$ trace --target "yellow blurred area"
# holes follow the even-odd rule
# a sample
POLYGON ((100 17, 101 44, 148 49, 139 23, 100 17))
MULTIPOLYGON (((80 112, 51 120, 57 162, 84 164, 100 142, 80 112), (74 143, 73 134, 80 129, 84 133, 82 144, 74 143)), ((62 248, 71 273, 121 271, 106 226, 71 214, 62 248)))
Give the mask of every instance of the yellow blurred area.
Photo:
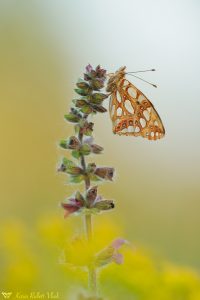
MULTIPOLYGON (((87 287, 87 274, 84 269, 61 264, 63 249, 67 249, 71 262, 82 265, 92 257, 93 253, 102 249, 118 236, 130 240, 130 244, 121 249, 126 261, 121 267, 113 263, 99 273, 101 295, 114 300, 200 300, 200 250, 199 227, 200 193, 199 178, 200 174, 199 107, 198 96, 200 92, 199 77, 199 3, 195 1, 139 1, 125 0, 118 3, 113 0, 108 1, 22 0, 0 1, 0 134, 1 138, 0 157, 0 298, 2 291, 30 293, 30 291, 54 291, 59 293, 61 300, 74 300, 77 294, 87 287), (155 144, 143 139, 114 136, 111 129, 111 122, 107 113, 94 117, 95 142, 104 147, 104 154, 86 159, 99 165, 115 167, 116 171, 113 183, 100 184, 98 191, 105 199, 115 199, 115 209, 105 214, 94 216, 94 246, 90 250, 79 237, 84 235, 84 225, 81 217, 63 219, 63 212, 59 204, 77 189, 77 185, 69 185, 66 176, 57 174, 56 167, 64 154, 70 159, 70 153, 59 149, 58 142, 73 133, 73 127, 64 121, 63 115, 69 110, 71 101, 75 96, 73 89, 88 62, 95 66, 100 64, 111 73, 124 64, 131 71, 155 67, 159 72, 145 75, 145 79, 158 83, 159 89, 155 90, 139 81, 130 80, 150 98, 161 116, 166 128, 166 137, 155 144)), ((82 184, 80 192, 85 190, 82 184)))
MULTIPOLYGON (((82 291, 81 286, 87 288, 87 271, 83 268, 88 262, 88 255, 91 256, 84 240, 78 239, 83 232, 77 233, 73 233, 71 224, 75 222, 77 217, 71 218, 65 221, 55 214, 48 214, 40 217, 36 225, 28 228, 26 224, 18 220, 9 220, 2 223, 0 233, 2 238, 1 243, 1 273, 0 286, 8 291, 24 293, 35 290, 40 292, 51 291, 58 292, 60 299, 72 299, 82 291), (63 250, 67 248, 67 257, 68 263, 62 262, 62 256, 63 250)), ((113 263, 99 270, 99 286, 101 295, 112 299, 121 300, 126 294, 125 299, 149 299, 168 300, 175 299, 198 300, 200 293, 200 275, 190 268, 180 266, 158 258, 151 254, 142 247, 138 247, 130 242, 119 250, 125 258, 124 263, 119 266, 113 263)), ((95 231, 96 237, 93 248, 94 254, 106 247, 111 241, 120 235, 124 235, 122 228, 115 223, 110 221, 108 217, 102 216, 103 222, 97 222, 95 231)))

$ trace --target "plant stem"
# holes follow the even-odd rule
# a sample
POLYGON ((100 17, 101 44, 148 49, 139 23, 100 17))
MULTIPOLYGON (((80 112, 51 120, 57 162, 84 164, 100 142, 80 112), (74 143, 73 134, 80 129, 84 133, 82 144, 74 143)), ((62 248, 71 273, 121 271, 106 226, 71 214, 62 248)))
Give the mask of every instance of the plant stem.
POLYGON ((86 233, 88 241, 89 243, 92 239, 92 235, 93 233, 92 230, 92 220, 91 215, 88 214, 88 216, 86 213, 85 218, 85 223, 86 233))
MULTIPOLYGON (((95 267, 91 265, 92 266, 88 266, 88 287, 92 294, 96 297, 97 293, 97 280, 96 271, 95 267)), ((91 214, 87 214, 84 216, 86 237, 88 241, 88 243, 91 243, 93 234, 92 223, 92 218, 91 214)), ((86 171, 86 164, 84 155, 81 155, 81 165, 85 174, 86 171)), ((90 186, 90 180, 87 176, 85 179, 85 190, 88 190, 90 186)), ((79 133, 79 140, 82 144, 83 137, 83 133, 79 133)), ((86 115, 85 120, 87 117, 86 115)))
MULTIPOLYGON (((94 266, 92 265, 88 267, 88 285, 90 292, 91 290, 92 295, 96 297, 97 295, 97 281, 96 270, 94 266)), ((93 235, 92 228, 92 216, 90 215, 85 215, 85 218, 86 232, 87 237, 89 244, 92 240, 92 233, 93 235)))

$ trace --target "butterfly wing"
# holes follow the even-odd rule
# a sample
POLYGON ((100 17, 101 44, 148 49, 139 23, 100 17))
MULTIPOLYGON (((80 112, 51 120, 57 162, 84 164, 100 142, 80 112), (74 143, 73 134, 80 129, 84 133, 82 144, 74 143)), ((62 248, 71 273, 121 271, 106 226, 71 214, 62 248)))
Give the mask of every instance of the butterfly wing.
POLYGON ((118 84, 116 90, 111 94, 110 105, 109 109, 111 118, 113 125, 113 133, 121 135, 126 135, 141 136, 150 140, 156 140, 161 138, 165 135, 165 130, 163 124, 159 115, 153 105, 144 94, 131 83, 127 79, 122 79, 118 84))

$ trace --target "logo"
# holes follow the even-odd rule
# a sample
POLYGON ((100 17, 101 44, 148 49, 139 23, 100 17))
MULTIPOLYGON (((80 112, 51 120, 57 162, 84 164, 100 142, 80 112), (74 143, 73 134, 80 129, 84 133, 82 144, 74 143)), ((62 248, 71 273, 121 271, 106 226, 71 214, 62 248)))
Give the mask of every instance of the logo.
POLYGON ((3 292, 1 293, 5 299, 9 299, 12 294, 12 292, 3 292))

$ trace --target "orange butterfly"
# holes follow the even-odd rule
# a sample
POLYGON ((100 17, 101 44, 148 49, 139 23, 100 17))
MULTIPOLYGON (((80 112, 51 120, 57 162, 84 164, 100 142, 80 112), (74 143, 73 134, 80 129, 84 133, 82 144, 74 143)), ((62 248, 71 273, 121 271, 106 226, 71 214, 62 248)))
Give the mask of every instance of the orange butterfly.
POLYGON ((109 109, 112 122, 113 126, 113 133, 121 135, 126 135, 141 136, 150 140, 156 140, 161 138, 165 135, 165 130, 161 119, 158 114, 153 105, 144 94, 125 78, 125 67, 121 67, 119 70, 114 73, 109 74, 109 78, 106 91, 110 92, 111 96, 109 109))

